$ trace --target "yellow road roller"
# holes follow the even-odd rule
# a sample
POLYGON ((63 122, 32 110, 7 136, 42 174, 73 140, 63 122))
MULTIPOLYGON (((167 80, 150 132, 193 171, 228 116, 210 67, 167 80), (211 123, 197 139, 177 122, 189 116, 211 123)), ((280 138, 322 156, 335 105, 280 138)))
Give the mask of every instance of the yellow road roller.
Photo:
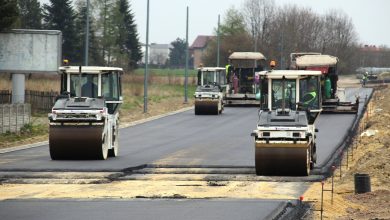
POLYGON ((48 114, 49 122, 49 145, 50 155, 52 160, 78 159, 94 159, 105 160, 109 156, 116 157, 118 153, 119 109, 123 100, 121 92, 121 76, 123 72, 122 68, 110 67, 76 66, 63 66, 58 69, 61 76, 61 92, 52 108, 52 112, 48 114))
POLYGON ((198 69, 198 85, 194 95, 195 101, 195 115, 207 115, 212 114, 216 115, 221 114, 224 108, 224 93, 223 91, 226 86, 226 81, 225 68, 215 67, 204 67, 198 69))
POLYGON ((316 131, 314 123, 322 110, 321 104, 320 71, 286 70, 259 71, 258 73, 260 80, 259 84, 262 92, 260 95, 262 100, 259 111, 259 118, 256 129, 250 134, 254 137, 255 149, 255 166, 257 175, 286 176, 308 176, 317 159, 316 152, 316 131))

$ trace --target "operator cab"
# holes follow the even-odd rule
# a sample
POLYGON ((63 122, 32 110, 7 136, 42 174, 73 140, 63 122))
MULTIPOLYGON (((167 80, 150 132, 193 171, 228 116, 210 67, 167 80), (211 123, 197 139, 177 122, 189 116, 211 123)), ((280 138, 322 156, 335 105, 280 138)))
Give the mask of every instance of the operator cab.
POLYGON ((225 68, 217 67, 205 67, 203 68, 198 68, 198 86, 210 85, 211 84, 216 84, 221 86, 226 84, 226 79, 225 68))
POLYGON ((75 101, 84 101, 88 99, 104 99, 105 104, 108 109, 109 114, 112 114, 118 110, 120 105, 123 101, 121 89, 121 76, 123 72, 122 68, 110 67, 77 66, 64 66, 59 68, 59 72, 61 75, 61 96, 58 98, 75 98, 75 101))
POLYGON ((292 111, 306 111, 310 117, 309 118, 309 123, 313 124, 321 111, 321 94, 320 83, 321 71, 307 71, 285 70, 274 70, 272 71, 263 71, 258 73, 261 83, 261 92, 260 96, 261 104, 260 109, 267 111, 275 111, 279 115, 288 115, 292 111))

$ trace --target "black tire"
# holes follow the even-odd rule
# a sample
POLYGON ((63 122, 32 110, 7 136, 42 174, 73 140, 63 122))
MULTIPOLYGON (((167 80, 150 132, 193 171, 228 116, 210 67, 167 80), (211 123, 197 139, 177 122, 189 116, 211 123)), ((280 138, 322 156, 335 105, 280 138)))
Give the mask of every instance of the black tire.
POLYGON ((106 160, 108 157, 108 144, 105 136, 104 135, 101 146, 96 149, 96 153, 97 157, 96 159, 101 160, 106 160))
POLYGON ((311 166, 311 152, 309 148, 306 151, 306 161, 302 175, 307 176, 311 175, 310 174, 311 166))
MULTIPOLYGON (((108 156, 111 157, 117 157, 118 155, 119 148, 118 141, 118 135, 119 133, 117 128, 116 130, 114 126, 112 129, 113 133, 112 138, 112 142, 113 148, 109 149, 108 152, 108 156)), ((117 124, 118 126, 118 123, 117 124)))

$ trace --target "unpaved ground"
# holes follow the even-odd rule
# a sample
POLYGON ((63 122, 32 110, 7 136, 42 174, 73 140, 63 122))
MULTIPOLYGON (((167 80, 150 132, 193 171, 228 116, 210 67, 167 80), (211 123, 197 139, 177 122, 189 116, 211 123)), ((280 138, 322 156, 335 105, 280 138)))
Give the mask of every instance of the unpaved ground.
MULTIPOLYGON (((372 136, 363 136, 356 140, 357 148, 354 150, 352 159, 350 150, 349 166, 346 172, 346 159, 344 156, 342 178, 338 178, 340 174, 338 168, 335 172, 335 191, 333 205, 331 203, 331 192, 324 192, 324 219, 390 219, 390 122, 390 88, 377 91, 371 103, 368 114, 362 124, 365 132, 371 131, 377 132, 372 136), (371 179, 371 193, 359 194, 354 194, 354 173, 365 173, 370 175, 371 179)), ((311 186, 305 194, 305 200, 310 201, 316 201, 315 209, 320 210, 321 183, 316 183, 311 186)), ((325 190, 331 189, 331 182, 329 178, 324 185, 325 190)), ((319 216, 319 212, 315 212, 313 217, 318 220, 319 216)))
POLYGON ((190 198, 194 199, 205 198, 247 198, 276 199, 297 199, 299 196, 297 190, 302 183, 255 182, 227 181, 218 182, 210 181, 144 181, 132 180, 130 181, 118 181, 106 184, 6 184, 0 185, 0 200, 11 199, 52 199, 65 198, 88 199, 105 198, 122 199, 145 198, 190 198))

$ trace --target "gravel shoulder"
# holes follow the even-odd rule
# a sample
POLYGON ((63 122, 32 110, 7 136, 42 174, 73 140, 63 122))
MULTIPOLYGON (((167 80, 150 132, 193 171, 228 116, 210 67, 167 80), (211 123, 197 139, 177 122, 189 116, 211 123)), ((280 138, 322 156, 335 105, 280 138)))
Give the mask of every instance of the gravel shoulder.
MULTIPOLYGON (((390 124, 388 123, 390 119, 390 88, 384 88, 382 89, 377 89, 371 102, 368 111, 362 123, 364 130, 360 133, 360 137, 356 139, 356 147, 351 158, 351 150, 347 169, 346 164, 346 156, 344 156, 343 163, 343 171, 340 178, 339 168, 335 171, 334 194, 334 200, 332 205, 331 200, 331 192, 324 192, 324 219, 390 219, 390 140, 390 124), (362 194, 355 194, 354 189, 354 174, 363 173, 370 175, 371 183, 371 192, 362 194)), ((315 183, 305 192, 304 197, 306 201, 314 201, 316 211, 320 209, 321 187, 321 183, 315 183)), ((324 182, 324 189, 331 189, 331 177, 324 182)), ((313 219, 320 219, 319 212, 314 212, 313 219)))

